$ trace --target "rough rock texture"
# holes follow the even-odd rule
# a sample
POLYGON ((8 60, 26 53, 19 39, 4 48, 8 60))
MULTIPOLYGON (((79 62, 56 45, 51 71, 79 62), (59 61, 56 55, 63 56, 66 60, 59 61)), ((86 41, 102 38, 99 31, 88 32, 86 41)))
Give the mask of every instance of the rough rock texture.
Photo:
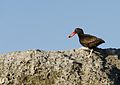
POLYGON ((120 49, 96 49, 88 59, 87 55, 88 56, 90 52, 90 50, 86 50, 81 48, 82 49, 75 49, 67 51, 47 51, 37 50, 33 50, 14 52, 2 55, 0 55, 0 85, 120 85, 120 49))

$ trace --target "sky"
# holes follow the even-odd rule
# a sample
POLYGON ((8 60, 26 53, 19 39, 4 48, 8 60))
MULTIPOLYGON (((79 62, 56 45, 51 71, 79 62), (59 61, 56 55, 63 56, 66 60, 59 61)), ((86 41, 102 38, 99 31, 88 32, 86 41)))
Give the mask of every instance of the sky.
POLYGON ((83 47, 79 44, 78 37, 76 36, 72 37, 74 38, 68 39, 67 37, 76 27, 80 27, 83 28, 84 32, 88 34, 94 35, 103 39, 106 43, 103 44, 98 47, 103 48, 119 48, 120 44, 120 0, 69 0, 0 0, 0 53, 5 53, 15 51, 22 51, 31 49, 50 50, 68 50, 83 47))

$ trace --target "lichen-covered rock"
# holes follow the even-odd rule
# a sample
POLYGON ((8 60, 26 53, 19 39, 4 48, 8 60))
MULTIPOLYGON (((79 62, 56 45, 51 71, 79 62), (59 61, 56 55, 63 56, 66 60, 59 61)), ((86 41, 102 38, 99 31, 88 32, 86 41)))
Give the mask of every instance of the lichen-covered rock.
POLYGON ((90 51, 89 49, 87 50, 80 48, 82 49, 77 49, 66 51, 50 51, 34 50, 22 51, 5 54, 0 56, 0 85, 119 85, 120 83, 120 59, 119 61, 120 55, 120 50, 118 49, 98 49, 92 53, 92 55, 88 58, 90 51))

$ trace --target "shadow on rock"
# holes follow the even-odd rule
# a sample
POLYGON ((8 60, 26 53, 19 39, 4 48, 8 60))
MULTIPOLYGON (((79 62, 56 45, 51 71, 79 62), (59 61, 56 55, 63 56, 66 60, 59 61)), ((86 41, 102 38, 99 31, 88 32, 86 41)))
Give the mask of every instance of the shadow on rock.
POLYGON ((120 85, 120 69, 116 68, 118 67, 112 66, 111 70, 110 68, 110 74, 109 72, 108 76, 110 79, 110 80, 114 82, 114 85, 120 85))
POLYGON ((120 49, 111 48, 103 49, 97 48, 97 50, 96 48, 94 52, 96 53, 96 52, 100 53, 97 55, 101 54, 103 56, 99 57, 102 59, 103 63, 103 69, 101 70, 105 71, 108 76, 108 77, 112 82, 113 80, 113 85, 120 85, 120 66, 119 68, 120 62, 120 49))
POLYGON ((98 48, 97 47, 94 51, 95 54, 99 56, 100 56, 100 58, 102 59, 103 63, 103 67, 105 67, 107 60, 105 59, 109 56, 113 56, 114 58, 114 55, 118 56, 118 59, 120 59, 120 49, 110 48, 104 49, 98 48), (103 55, 101 56, 99 55, 103 55))

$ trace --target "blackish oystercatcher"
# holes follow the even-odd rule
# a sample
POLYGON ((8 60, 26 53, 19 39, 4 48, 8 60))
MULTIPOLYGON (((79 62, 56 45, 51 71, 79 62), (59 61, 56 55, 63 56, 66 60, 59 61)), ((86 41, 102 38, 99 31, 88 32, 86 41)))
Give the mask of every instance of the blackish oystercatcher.
POLYGON ((81 44, 82 45, 85 47, 88 47, 86 48, 92 49, 89 56, 91 56, 92 52, 96 47, 97 49, 97 46, 103 43, 105 43, 105 41, 100 38, 97 37, 92 35, 86 34, 84 34, 83 30, 81 28, 77 28, 73 31, 75 32, 73 32, 67 37, 69 38, 73 37, 76 33, 77 34, 79 38, 79 41, 81 44))

